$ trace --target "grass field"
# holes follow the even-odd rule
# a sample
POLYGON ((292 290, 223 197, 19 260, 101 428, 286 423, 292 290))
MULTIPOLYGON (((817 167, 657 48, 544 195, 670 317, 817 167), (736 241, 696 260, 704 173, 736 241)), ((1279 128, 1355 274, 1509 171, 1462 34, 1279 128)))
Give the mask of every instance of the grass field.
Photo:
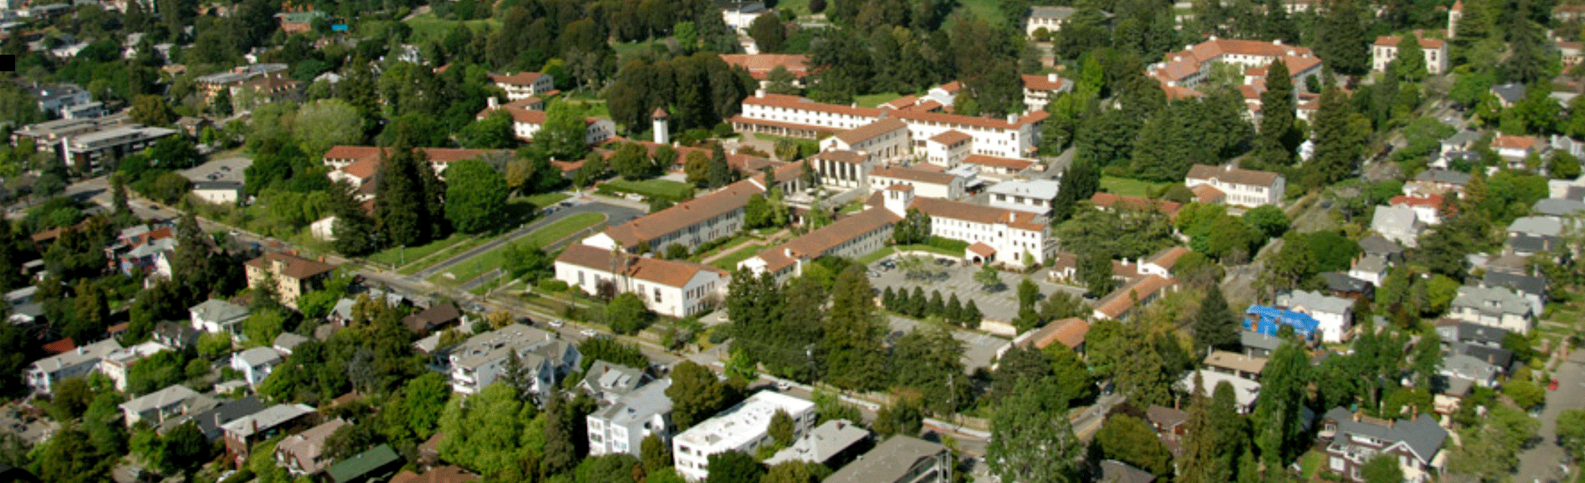
POLYGON ((428 244, 416 247, 398 248, 391 248, 372 254, 368 258, 372 261, 390 266, 401 267, 425 257, 473 238, 472 236, 454 232, 449 238, 434 241, 428 244))
MULTIPOLYGON (((460 284, 504 265, 507 243, 503 245, 457 264, 447 271, 430 277, 431 282, 447 284, 460 284), (452 274, 454 278, 446 278, 446 273, 452 274)), ((595 213, 580 213, 550 224, 513 243, 534 244, 542 247, 567 237, 590 226, 597 224, 605 218, 605 214, 595 213)))
POLYGON ((1103 176, 1100 183, 1101 188, 1108 192, 1123 196, 1148 197, 1148 191, 1153 190, 1158 190, 1173 183, 1153 182, 1128 178, 1124 178, 1109 176, 1103 176))
POLYGON ((902 251, 918 251, 934 253, 955 257, 963 257, 963 251, 954 251, 927 245, 902 245, 900 246, 890 247, 877 250, 858 259, 859 263, 866 265, 870 264, 894 253, 902 251))
POLYGON ((665 45, 661 39, 647 41, 618 43, 612 44, 612 46, 618 56, 619 63, 623 61, 628 57, 637 54, 650 51, 658 46, 665 50, 665 45))
POLYGON ((735 248, 754 239, 743 235, 739 235, 734 238, 721 245, 711 249, 704 253, 691 257, 691 260, 698 261, 735 248))
POLYGON ((519 198, 517 199, 530 204, 537 209, 542 209, 553 204, 569 199, 570 195, 558 192, 552 193, 543 193, 519 198))
POLYGON ((649 198, 663 198, 678 201, 686 200, 691 194, 692 188, 689 184, 656 178, 639 181, 635 181, 623 179, 617 179, 604 183, 611 188, 620 192, 637 194, 649 198))
POLYGON ((1000 4, 999 0, 961 0, 959 9, 965 9, 974 14, 974 16, 987 22, 992 25, 1001 25, 1005 23, 1005 18, 1000 8, 1000 4))
MULTIPOLYGON (((413 30, 411 39, 418 43, 424 40, 434 39, 439 40, 449 33, 459 21, 439 19, 432 13, 417 16, 404 22, 413 30)), ((477 20, 463 21, 476 33, 487 24, 492 28, 499 28, 499 23, 493 20, 477 20)))
POLYGON ((761 251, 756 247, 749 247, 738 250, 711 263, 712 266, 723 270, 732 271, 736 270, 737 264, 742 261, 757 255, 761 251))
POLYGON ((883 103, 902 97, 904 95, 894 92, 884 92, 880 93, 858 96, 855 97, 855 101, 860 107, 873 108, 883 103))

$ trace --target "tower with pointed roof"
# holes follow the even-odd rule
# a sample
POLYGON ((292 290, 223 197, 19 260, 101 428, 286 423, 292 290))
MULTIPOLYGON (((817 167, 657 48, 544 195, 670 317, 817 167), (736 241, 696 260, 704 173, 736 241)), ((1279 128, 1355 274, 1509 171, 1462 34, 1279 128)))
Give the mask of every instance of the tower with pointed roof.
POLYGON ((663 108, 657 107, 652 115, 653 133, 653 139, 655 143, 665 145, 670 143, 669 136, 669 117, 663 108))

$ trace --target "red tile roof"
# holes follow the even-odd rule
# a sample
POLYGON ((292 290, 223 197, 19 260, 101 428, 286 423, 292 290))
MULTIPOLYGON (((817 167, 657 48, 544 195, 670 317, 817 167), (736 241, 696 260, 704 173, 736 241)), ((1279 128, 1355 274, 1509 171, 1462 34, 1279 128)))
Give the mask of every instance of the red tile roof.
MULTIPOLYGON (((1394 36, 1379 36, 1374 43, 1375 46, 1391 47, 1396 47, 1402 42, 1402 37, 1394 36)), ((1440 49, 1445 45, 1445 41, 1441 39, 1431 38, 1419 37, 1419 43, 1422 49, 1440 49)))
POLYGON ((1273 172, 1250 170, 1220 166, 1197 164, 1192 166, 1186 177, 1188 179, 1208 180, 1215 179, 1234 184, 1257 186, 1270 186, 1281 176, 1273 172))
POLYGON ((1135 300, 1145 300, 1162 290, 1176 284, 1175 280, 1154 275, 1150 275, 1135 280, 1116 290, 1096 303, 1096 310, 1108 318, 1114 319, 1123 315, 1133 309, 1135 300))
POLYGON ((928 138, 929 141, 951 146, 967 140, 971 140, 972 136, 957 130, 949 130, 928 138))
POLYGON ((768 54, 720 54, 721 59, 732 66, 745 68, 755 80, 765 80, 770 72, 777 66, 782 66, 797 79, 807 76, 809 72, 807 65, 810 58, 806 55, 768 54))
POLYGON ((925 183, 948 185, 955 179, 955 176, 948 174, 901 167, 887 167, 871 171, 869 177, 877 177, 892 178, 925 183))
POLYGON ((1189 189, 1195 195, 1196 201, 1203 203, 1219 203, 1225 200, 1225 192, 1208 184, 1200 184, 1189 189))
POLYGON ((522 72, 513 74, 490 74, 489 77, 493 83, 521 86, 530 86, 544 74, 534 72, 522 72))
MULTIPOLYGON (((728 272, 700 264, 629 255, 624 255, 627 266, 626 275, 632 278, 671 287, 683 287, 698 274, 702 272, 714 273, 722 277, 729 276, 728 272)), ((571 245, 558 256, 556 261, 608 272, 613 271, 613 252, 595 247, 576 243, 571 245)))
POLYGON ((985 224, 1003 224, 1019 229, 1033 231, 1043 231, 1049 226, 1037 221, 1039 217, 1032 213, 947 200, 928 198, 915 198, 909 208, 916 208, 934 218, 942 218, 967 221, 985 224))
POLYGON ((274 262, 280 262, 282 266, 278 275, 300 280, 307 279, 333 271, 337 266, 326 263, 280 252, 266 252, 260 257, 247 261, 246 265, 257 268, 269 270, 270 265, 274 262))
POLYGON ((996 251, 994 248, 981 242, 976 242, 968 247, 967 250, 975 254, 988 258, 994 255, 996 251))
POLYGON ((605 233, 610 237, 628 247, 635 247, 642 241, 652 240, 689 227, 723 214, 743 208, 752 195, 764 193, 753 181, 743 180, 710 194, 680 203, 664 210, 607 229, 605 233))
POLYGON ((72 351, 76 348, 76 346, 72 338, 65 338, 60 340, 46 344, 43 347, 44 351, 51 354, 60 354, 72 351))
POLYGON ((1060 89, 1066 81, 1058 76, 1054 82, 1048 75, 1022 75, 1022 81, 1025 89, 1040 91, 1054 91, 1060 89))
POLYGON ((910 110, 894 111, 894 115, 901 119, 939 123, 951 126, 969 126, 991 129, 1016 130, 1026 125, 1044 121, 1049 114, 1044 111, 1037 111, 1025 115, 1011 122, 1004 118, 991 118, 910 110))
POLYGON ((893 118, 884 118, 854 129, 837 134, 835 138, 851 146, 895 131, 907 129, 907 125, 899 119, 893 118))
POLYGON ((789 253, 794 257, 806 259, 814 259, 825 255, 837 246, 883 227, 897 223, 901 218, 886 209, 871 208, 840 219, 826 226, 799 237, 785 244, 765 250, 759 257, 767 262, 767 270, 774 273, 794 263, 794 259, 787 257, 789 253))
POLYGON ((1537 141, 1536 137, 1528 136, 1500 135, 1492 141, 1491 146, 1495 148, 1514 149, 1531 149, 1537 141))
POLYGON ((1043 349, 1058 341, 1070 349, 1077 349, 1085 340, 1090 327, 1090 323, 1078 318, 1067 318, 1052 322, 1039 329, 1020 345, 1027 347, 1032 346, 1037 349, 1043 349))
POLYGON ((1182 207, 1181 203, 1165 200, 1155 200, 1139 197, 1123 196, 1102 192, 1093 194, 1090 201, 1099 208, 1110 208, 1117 204, 1121 204, 1131 209, 1140 210, 1154 208, 1166 214, 1170 217, 1174 217, 1182 207))
POLYGON ((1444 199, 1441 195, 1435 194, 1422 197, 1413 197, 1401 195, 1393 197, 1389 199, 1389 205, 1394 206, 1402 205, 1413 206, 1419 206, 1438 207, 1442 206, 1444 199))
POLYGON ((1034 165, 1035 161, 1023 159, 996 157, 983 155, 969 155, 963 161, 963 163, 1005 168, 1017 170, 1024 170, 1034 165))
POLYGON ((768 93, 763 96, 756 95, 745 98, 742 104, 749 105, 759 105, 809 111, 848 115, 860 117, 878 118, 883 110, 876 108, 868 108, 819 103, 802 97, 768 93))

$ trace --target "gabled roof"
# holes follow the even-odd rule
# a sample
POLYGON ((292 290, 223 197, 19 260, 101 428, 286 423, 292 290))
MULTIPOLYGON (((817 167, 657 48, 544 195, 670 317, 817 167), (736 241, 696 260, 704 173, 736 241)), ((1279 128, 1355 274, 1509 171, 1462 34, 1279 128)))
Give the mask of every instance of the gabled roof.
POLYGON ((190 312, 202 320, 206 321, 225 322, 247 317, 251 313, 251 309, 220 299, 210 299, 190 308, 190 312))
POLYGON ((121 409, 135 413, 166 407, 175 404, 180 404, 185 401, 199 396, 199 393, 182 385, 172 385, 154 392, 118 405, 121 409))
POLYGON ((1229 166, 1215 166, 1199 164, 1194 164, 1185 178, 1193 180, 1210 180, 1214 179, 1233 184, 1268 187, 1275 183, 1282 176, 1273 172, 1240 169, 1229 166))
POLYGON ((520 72, 509 74, 490 74, 489 77, 493 83, 499 84, 521 86, 530 86, 544 74, 533 72, 520 72))
POLYGON ((369 450, 337 463, 325 470, 332 482, 337 483, 359 480, 371 473, 400 461, 400 456, 387 444, 382 444, 369 450))
POLYGON ((1532 208, 1533 215, 1563 217, 1567 217, 1585 213, 1585 201, 1569 199, 1550 198, 1546 198, 1537 201, 1532 208))
POLYGON ((1253 331, 1240 331, 1240 345, 1247 349, 1252 348, 1273 351, 1277 350, 1283 342, 1282 339, 1272 336, 1253 331))
POLYGON ((272 348, 264 347, 254 347, 236 354, 235 357, 250 366, 257 366, 267 364, 277 363, 281 361, 280 354, 272 348))
MULTIPOLYGON (((998 157, 983 155, 971 154, 962 161, 965 164, 970 164, 1006 168, 1020 171, 1026 169, 1037 163, 1035 161, 1023 159, 998 157)), ((955 131, 946 131, 943 135, 950 133, 955 131)))
POLYGON ((1029 11, 1029 18, 1047 18, 1051 19, 1064 20, 1075 14, 1077 10, 1073 7, 1059 6, 1032 6, 1029 11))
POLYGON ((1174 218, 1183 205, 1181 203, 1165 200, 1155 200, 1139 197, 1125 196, 1102 192, 1096 192, 1090 199, 1091 203, 1102 208, 1109 208, 1121 204, 1130 209, 1141 210, 1154 208, 1174 218))
POLYGON ((844 217, 828 225, 808 233, 784 244, 764 250, 757 257, 766 263, 765 269, 771 272, 777 272, 796 263, 795 258, 815 259, 825 255, 835 247, 885 226, 897 223, 902 219, 890 211, 882 208, 870 208, 858 213, 844 217))
POLYGON ((1173 246, 1161 250, 1151 255, 1145 262, 1156 265, 1170 272, 1182 256, 1186 255, 1193 251, 1186 247, 1178 246, 1173 246))
POLYGON ((297 460, 298 464, 302 465, 301 470, 308 475, 313 475, 321 472, 329 461, 319 459, 323 452, 326 439, 337 430, 349 424, 345 421, 339 418, 319 425, 297 434, 286 437, 277 444, 276 452, 285 454, 297 460))
POLYGON ((884 134, 907 129, 907 125, 899 119, 886 117, 851 130, 836 134, 835 138, 851 146, 874 138, 884 134))
POLYGON ((998 208, 955 201, 916 197, 909 207, 918 209, 934 218, 943 218, 967 221, 984 224, 1004 224, 1014 228, 1032 231, 1044 231, 1048 226, 1045 218, 1028 212, 998 208))
POLYGON ((1419 173, 1414 178, 1415 181, 1421 181, 1459 185, 1463 185, 1469 182, 1471 176, 1467 173, 1441 169, 1430 169, 1419 173))
POLYGON ((267 431, 280 425, 315 412, 314 408, 303 404, 282 404, 267 408, 251 415, 245 416, 224 424, 222 428, 228 433, 235 434, 244 438, 250 437, 260 431, 267 431))
POLYGON ((1504 287, 1516 290, 1524 294, 1537 295, 1545 295, 1547 291, 1547 281, 1541 277, 1509 273, 1501 271, 1492 270, 1486 272, 1481 284, 1490 287, 1504 287))
POLYGON ((253 267, 267 270, 273 272, 272 265, 278 262, 282 265, 278 275, 300 280, 312 278, 335 270, 336 266, 326 263, 280 252, 266 252, 263 256, 250 260, 246 264, 253 267))
POLYGON ((1440 450, 1448 435, 1446 430, 1440 427, 1429 415, 1421 414, 1415 420, 1402 420, 1387 424, 1382 424, 1362 418, 1356 422, 1352 413, 1340 407, 1331 409, 1326 413, 1325 418, 1336 422, 1338 434, 1356 434, 1391 443, 1402 442, 1421 462, 1430 462, 1440 450))
POLYGON ((1404 252, 1404 248, 1396 242, 1381 236, 1373 234, 1362 239, 1358 242, 1363 252, 1371 255, 1388 256, 1399 255, 1404 252))
POLYGON ((956 177, 949 174, 895 166, 872 170, 868 176, 873 177, 893 178, 917 182, 944 185, 949 185, 956 177))
POLYGON ((1266 358, 1249 356, 1242 354, 1224 351, 1213 351, 1204 359, 1204 364, 1209 367, 1223 368, 1245 373, 1261 374, 1268 361, 1266 358))
POLYGON ((1044 121, 1049 114, 1044 111, 1036 111, 1015 119, 1011 122, 1005 118, 991 118, 940 113, 915 110, 899 110, 892 111, 892 115, 905 120, 921 121, 944 124, 948 127, 957 126, 966 126, 989 129, 1004 130, 1017 130, 1027 125, 1044 121))
POLYGON ((761 96, 756 93, 756 95, 747 97, 741 102, 745 105, 759 105, 797 110, 820 112, 870 118, 879 118, 883 109, 855 107, 832 104, 820 103, 809 99, 796 96, 768 93, 761 96))
POLYGON ((460 467, 447 465, 433 468, 421 474, 414 474, 409 471, 405 471, 392 478, 390 483, 468 483, 479 480, 479 476, 468 473, 460 467))
POLYGON ((727 63, 735 67, 740 67, 748 71, 751 77, 757 80, 764 80, 768 77, 768 73, 778 66, 784 67, 788 72, 798 78, 808 75, 809 71, 808 66, 809 56, 805 55, 775 54, 721 54, 720 58, 727 63))
POLYGON ((949 146, 972 139, 972 136, 957 130, 947 130, 928 139, 929 141, 942 144, 949 146))
MULTIPOLYGON (((727 272, 706 265, 622 254, 627 266, 626 276, 670 287, 683 287, 700 272, 711 272, 723 277, 729 276, 727 272)), ((613 252, 601 248, 580 244, 572 244, 557 257, 556 262, 569 264, 609 272, 613 267, 613 252)))
POLYGON ((1558 237, 1562 232, 1562 223, 1555 218, 1530 216, 1532 217, 1523 217, 1516 219, 1509 225, 1508 230, 1511 233, 1522 233, 1536 236, 1551 237, 1558 237))
POLYGON ((1458 289, 1457 295, 1452 302, 1453 307, 1467 308, 1476 310, 1483 313, 1497 315, 1526 315, 1532 312, 1530 303, 1510 289, 1503 287, 1488 288, 1469 286, 1463 286, 1458 289))
POLYGON ((944 446, 905 435, 897 435, 880 444, 857 460, 845 466, 826 479, 824 483, 868 483, 902 481, 921 460, 932 459, 948 450, 944 446))
MULTIPOLYGON (((1445 40, 1433 38, 1417 37, 1419 45, 1422 49, 1435 50, 1440 49, 1446 44, 1445 40)), ((1395 48, 1402 42, 1403 38, 1398 36, 1378 36, 1373 45, 1378 46, 1395 48)))
POLYGON ((1032 346, 1037 349, 1043 349, 1054 343, 1060 343, 1071 349, 1076 349, 1085 342, 1087 334, 1090 328, 1090 324, 1082 319, 1076 318, 1067 318, 1052 322, 1033 332, 1025 339, 1021 345, 1032 346))
POLYGON ((1321 274, 1325 277, 1327 284, 1327 289, 1339 292, 1356 293, 1370 290, 1372 286, 1370 282, 1351 277, 1346 274, 1338 272, 1328 272, 1321 274))
POLYGON ((1531 136, 1505 135, 1499 135, 1492 141, 1491 146, 1497 149, 1523 149, 1527 150, 1533 148, 1538 139, 1531 136))
POLYGON ((1155 275, 1150 275, 1138 278, 1119 288, 1095 303, 1095 310, 1109 318, 1116 318, 1126 313, 1134 307, 1135 296, 1140 300, 1144 300, 1159 291, 1176 284, 1176 280, 1155 275))
POLYGON ((1062 88, 1066 80, 1060 77, 1049 76, 1045 75, 1022 75, 1021 78, 1024 88, 1033 91, 1055 91, 1062 88))
POLYGON ((680 203, 664 210, 607 229, 605 233, 625 247, 635 247, 642 241, 652 240, 689 227, 732 211, 742 209, 752 195, 764 193, 752 180, 743 180, 728 186, 718 191, 680 203))
POLYGON ((1116 460, 1107 459, 1101 462, 1100 466, 1102 475, 1098 481, 1100 483, 1152 483, 1157 478, 1151 473, 1116 460))
POLYGON ((415 332, 424 332, 431 326, 443 325, 461 319, 461 314, 455 304, 447 302, 436 304, 422 311, 403 318, 403 324, 415 332))

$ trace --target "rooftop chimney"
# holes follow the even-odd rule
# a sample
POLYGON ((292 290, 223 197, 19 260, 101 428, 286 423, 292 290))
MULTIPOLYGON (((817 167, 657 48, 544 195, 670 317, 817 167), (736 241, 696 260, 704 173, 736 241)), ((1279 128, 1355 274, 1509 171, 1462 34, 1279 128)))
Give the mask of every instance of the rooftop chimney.
POLYGON ((491 110, 497 109, 499 105, 497 97, 492 96, 487 99, 487 108, 491 110))

